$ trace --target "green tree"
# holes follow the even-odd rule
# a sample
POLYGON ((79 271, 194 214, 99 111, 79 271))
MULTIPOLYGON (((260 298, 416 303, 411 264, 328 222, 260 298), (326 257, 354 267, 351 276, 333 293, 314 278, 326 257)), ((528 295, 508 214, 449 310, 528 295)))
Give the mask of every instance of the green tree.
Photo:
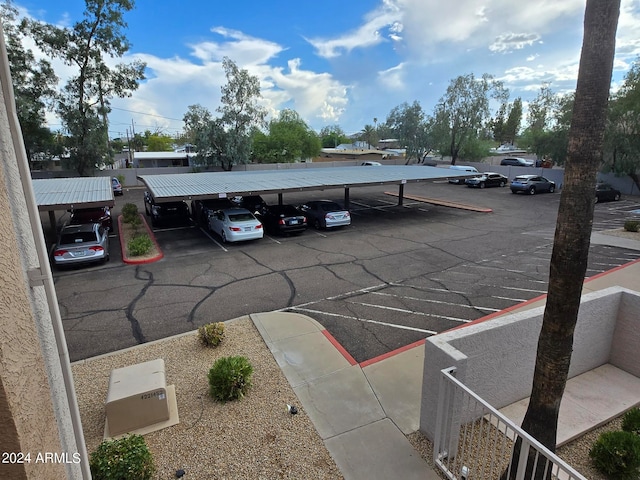
POLYGON ((77 22, 70 28, 62 28, 34 21, 29 23, 34 40, 47 54, 61 59, 68 65, 76 69, 76 73, 68 80, 58 100, 56 110, 68 133, 70 141, 69 150, 71 163, 80 175, 91 174, 95 164, 108 161, 109 151, 107 115, 110 110, 110 99, 114 97, 127 97, 138 87, 138 82, 144 79, 145 64, 137 61, 127 64, 119 64, 113 68, 108 67, 104 57, 120 58, 129 50, 130 44, 122 32, 125 27, 124 14, 132 9, 134 4, 132 0, 85 0, 86 6, 83 20, 77 22))
POLYGON ((626 75, 623 84, 612 100, 606 134, 604 171, 612 171, 620 175, 627 175, 632 178, 636 185, 640 190, 640 180, 638 176, 640 169, 640 56, 634 63, 626 75))
POLYGON ((225 134, 225 140, 222 144, 222 153, 219 157, 219 161, 224 170, 231 170, 234 164, 249 163, 252 145, 252 132, 255 127, 263 125, 267 110, 258 104, 261 97, 259 79, 255 76, 250 75, 248 71, 240 68, 228 57, 224 57, 222 64, 226 74, 227 84, 222 87, 221 105, 216 109, 221 115, 219 123, 225 134))
MULTIPOLYGON (((536 98, 529 103, 527 118, 527 124, 522 136, 521 144, 540 158, 548 154, 548 146, 551 140, 547 137, 554 125, 554 121, 559 103, 559 97, 551 90, 549 85, 545 83, 541 87, 536 98)), ((554 161, 558 162, 558 159, 554 157, 554 161)))
POLYGON ((514 100, 509 109, 507 119, 505 123, 503 131, 504 141, 514 144, 517 137, 520 131, 523 111, 522 101, 520 97, 519 97, 514 100))
POLYGON ((266 163, 291 162, 316 156, 320 153, 320 140, 316 134, 301 118, 298 113, 292 110, 284 109, 277 119, 273 119, 269 122, 267 135, 257 130, 253 140, 253 154, 255 158, 266 163))
POLYGON ((420 160, 431 149, 427 125, 424 112, 419 102, 415 101, 410 105, 406 102, 393 108, 387 117, 386 124, 394 134, 394 138, 397 138, 401 146, 406 149, 406 159, 409 164, 413 159, 420 160))
POLYGON ((360 140, 366 142, 368 148, 374 148, 378 141, 376 127, 372 125, 368 124, 363 127, 360 133, 360 140))
POLYGON ((191 105, 183 118, 185 125, 185 135, 194 146, 197 153, 194 159, 195 163, 206 166, 219 166, 224 165, 224 157, 226 149, 227 134, 220 120, 214 118, 209 110, 199 105, 191 105))
MULTIPOLYGON (((553 452, 555 451, 559 408, 566 383, 571 359, 573 338, 587 265, 594 207, 593 188, 602 157, 607 108, 615 48, 615 38, 620 8, 620 0, 587 0, 584 23, 584 36, 568 144, 568 153, 551 258, 548 293, 538 345, 530 401, 521 427, 553 452)), ((512 466, 518 464, 519 440, 513 450, 512 466)), ((535 479, 545 478, 544 468, 538 467, 535 479)), ((528 466, 529 473, 536 462, 530 455, 528 466)), ((515 467, 510 478, 515 478, 515 467)))
POLYGON ((347 143, 351 143, 351 141, 346 135, 342 129, 339 125, 330 125, 322 128, 320 132, 320 136, 321 144, 322 148, 334 148, 341 144, 347 143))
POLYGON ((33 51, 24 47, 23 43, 28 24, 19 21, 17 9, 8 2, 0 4, 0 17, 3 27, 8 58, 16 104, 16 110, 22 133, 27 156, 32 167, 37 167, 38 163, 48 161, 54 156, 62 153, 60 146, 55 141, 55 137, 46 125, 45 113, 52 108, 56 95, 55 87, 58 81, 49 61, 42 59, 36 61, 33 51))
POLYGON ((481 79, 476 79, 473 74, 468 74, 452 80, 446 92, 434 109, 432 128, 442 154, 451 156, 451 165, 455 164, 465 144, 478 138, 479 133, 488 122, 490 115, 490 99, 495 99, 503 105, 508 97, 508 91, 504 89, 502 83, 494 80, 490 75, 484 74, 481 79))

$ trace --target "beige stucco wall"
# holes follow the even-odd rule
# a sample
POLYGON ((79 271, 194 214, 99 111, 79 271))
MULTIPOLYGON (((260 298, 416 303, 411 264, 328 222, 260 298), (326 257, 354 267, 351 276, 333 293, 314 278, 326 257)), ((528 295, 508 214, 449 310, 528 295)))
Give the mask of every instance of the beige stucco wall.
MULTIPOLYGON (((65 467, 62 463, 35 462, 38 453, 62 451, 47 378, 30 300, 27 294, 28 284, 21 260, 13 220, 10 214, 11 208, 4 169, 0 168, 0 257, 0 340, 0 418, 3 422, 0 437, 0 452, 14 452, 31 453, 31 462, 20 465, 0 464, 0 478, 67 479, 65 467)), ((0 134, 0 152, 6 153, 6 146, 0 134)))

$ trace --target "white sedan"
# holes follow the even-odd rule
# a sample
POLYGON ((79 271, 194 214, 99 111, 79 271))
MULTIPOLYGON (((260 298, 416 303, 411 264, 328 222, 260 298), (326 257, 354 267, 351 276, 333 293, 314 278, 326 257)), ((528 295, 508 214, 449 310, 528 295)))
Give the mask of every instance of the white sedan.
POLYGON ((259 239, 263 238, 264 233, 262 225, 250 211, 242 208, 232 208, 226 209, 218 210, 210 214, 208 221, 209 229, 220 236, 223 242, 234 242, 259 239))

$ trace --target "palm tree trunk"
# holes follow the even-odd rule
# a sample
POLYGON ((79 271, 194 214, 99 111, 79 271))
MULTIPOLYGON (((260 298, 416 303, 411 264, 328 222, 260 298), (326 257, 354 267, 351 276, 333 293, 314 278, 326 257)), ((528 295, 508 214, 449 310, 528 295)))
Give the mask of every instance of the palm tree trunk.
MULTIPOLYGON (((615 38, 621 0, 587 0, 585 13, 583 42, 565 171, 550 267, 549 288, 538 344, 532 391, 528 408, 521 427, 552 451, 555 451, 559 408, 566 383, 571 359, 573 337, 587 264, 593 215, 596 174, 602 160, 603 138, 615 47, 615 38)), ((511 465, 518 465, 515 454, 511 465)))

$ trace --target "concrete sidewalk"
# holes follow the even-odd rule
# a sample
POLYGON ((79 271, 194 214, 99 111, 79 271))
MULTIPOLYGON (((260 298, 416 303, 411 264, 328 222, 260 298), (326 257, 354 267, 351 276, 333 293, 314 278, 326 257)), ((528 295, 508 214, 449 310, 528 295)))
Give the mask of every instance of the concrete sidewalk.
MULTIPOLYGON (((303 410, 310 418, 344 476, 348 480, 387 480, 392 478, 432 480, 441 478, 420 456, 404 436, 419 429, 424 356, 424 342, 420 342, 371 361, 358 364, 350 356, 319 323, 307 316, 295 313, 270 312, 250 315, 253 321, 301 402, 303 410)), ((640 260, 588 279, 584 284, 583 293, 591 292, 616 285, 640 292, 640 260)), ((640 242, 602 234, 594 233, 590 242, 640 250, 640 242)), ((546 297, 542 296, 479 320, 483 321, 497 316, 543 305, 546 297)))

